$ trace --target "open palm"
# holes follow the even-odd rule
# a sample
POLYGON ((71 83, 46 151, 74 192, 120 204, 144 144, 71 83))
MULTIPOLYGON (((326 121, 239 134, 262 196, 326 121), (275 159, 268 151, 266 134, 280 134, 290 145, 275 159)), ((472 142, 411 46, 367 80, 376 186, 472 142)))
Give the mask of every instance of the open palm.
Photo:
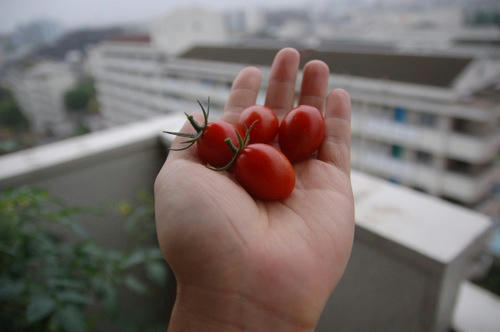
MULTIPOLYGON (((204 317, 205 328, 260 330, 259 317, 266 317, 268 330, 313 330, 326 301, 342 275, 351 250, 354 225, 354 212, 352 191, 350 181, 350 100, 345 90, 334 90, 327 95, 329 72, 327 65, 316 60, 308 63, 304 68, 299 104, 308 104, 324 111, 327 130, 327 136, 316 157, 294 165, 296 176, 296 186, 290 197, 280 201, 262 201, 253 199, 228 173, 209 170, 198 159, 193 149, 171 152, 155 183, 157 233, 161 248, 177 279, 178 290, 170 329, 186 328, 186 323, 179 318, 194 315, 204 317)), ((280 118, 293 107, 295 84, 299 63, 299 53, 292 49, 283 49, 276 56, 271 69, 266 103, 280 118)), ((234 124, 244 108, 255 104, 261 81, 260 70, 247 66, 235 79, 229 99, 225 107, 223 119, 234 124)), ((181 131, 192 130, 187 123, 181 131)))

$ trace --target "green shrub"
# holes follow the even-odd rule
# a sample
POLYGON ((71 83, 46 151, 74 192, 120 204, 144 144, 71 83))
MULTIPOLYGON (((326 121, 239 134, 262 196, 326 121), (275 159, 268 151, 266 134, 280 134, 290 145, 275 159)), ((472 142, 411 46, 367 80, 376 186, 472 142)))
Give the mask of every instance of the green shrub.
POLYGON ((21 111, 18 105, 11 92, 7 89, 0 86, 0 126, 3 127, 15 130, 25 130, 29 129, 29 121, 21 111))
POLYGON ((84 112, 95 112, 95 106, 92 105, 95 103, 95 90, 93 81, 90 79, 83 79, 65 93, 64 98, 64 103, 67 110, 71 112, 81 113, 84 112))
MULTIPOLYGON (((103 248, 91 239, 82 225, 74 219, 83 215, 92 216, 101 211, 68 206, 45 191, 26 188, 5 191, 0 194, 0 325, 3 331, 88 331, 104 323, 116 326, 126 313, 120 314, 120 302, 118 288, 123 286, 139 294, 146 294, 150 283, 165 284, 167 277, 167 267, 158 248, 147 244, 154 233, 154 220, 151 195, 143 193, 139 195, 140 204, 135 206, 124 202, 119 204, 129 236, 126 250, 116 250, 103 248), (146 271, 143 277, 137 277, 138 268, 146 271)), ((150 322, 130 322, 144 327, 150 322)))

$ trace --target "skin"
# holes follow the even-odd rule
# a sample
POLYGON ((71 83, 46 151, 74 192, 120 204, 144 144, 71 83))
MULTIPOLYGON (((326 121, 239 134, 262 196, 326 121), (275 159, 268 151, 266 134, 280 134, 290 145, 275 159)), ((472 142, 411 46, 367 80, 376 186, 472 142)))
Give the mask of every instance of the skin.
MULTIPOLYGON (((317 156, 294 165, 297 186, 289 197, 280 201, 262 201, 253 199, 227 172, 217 172, 207 169, 198 159, 194 149, 170 153, 155 182, 156 220, 159 243, 165 257, 175 274, 177 282, 177 295, 168 331, 314 331, 327 300, 342 276, 351 251, 354 229, 354 207, 350 176, 350 98, 344 90, 335 90, 327 93, 329 70, 325 63, 315 60, 305 64, 298 104, 313 105, 325 113, 326 136, 317 156)), ((295 49, 286 48, 277 53, 272 66, 265 104, 281 118, 294 104, 294 89, 299 63, 299 54, 295 49)), ((235 79, 222 119, 233 123, 237 122, 242 111, 255 103, 261 80, 260 70, 247 66, 235 79)), ((187 123, 181 131, 191 131, 187 123)), ((178 144, 180 140, 176 139, 172 145, 178 144)))

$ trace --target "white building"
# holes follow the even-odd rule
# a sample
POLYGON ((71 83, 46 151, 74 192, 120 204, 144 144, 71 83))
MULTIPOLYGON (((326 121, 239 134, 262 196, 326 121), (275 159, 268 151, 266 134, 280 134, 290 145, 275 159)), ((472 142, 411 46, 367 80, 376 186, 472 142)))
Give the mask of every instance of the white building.
POLYGON ((151 27, 152 44, 168 54, 179 54, 197 44, 222 44, 228 41, 228 34, 225 24, 224 16, 217 11, 195 6, 191 7, 181 7, 171 11, 154 21, 151 27))
MULTIPOLYGON (((488 93, 498 96, 498 90, 492 90, 500 72, 498 62, 459 56, 442 56, 387 53, 316 51, 302 51, 302 61, 318 58, 328 63, 332 72, 332 87, 343 87, 349 91, 353 100, 353 114, 352 127, 353 139, 352 162, 355 168, 480 210, 494 216, 500 216, 500 199, 499 195, 500 169, 497 161, 500 145, 500 107, 496 98, 488 93)), ((149 45, 106 43, 97 47, 93 52, 99 59, 99 65, 94 68, 102 111, 112 125, 129 122, 161 113, 197 110, 195 100, 210 96, 215 109, 221 109, 228 95, 232 80, 238 71, 247 64, 260 65, 264 73, 264 81, 258 102, 263 103, 268 70, 277 48, 225 47, 196 47, 176 58, 164 57, 149 45)))
POLYGON ((33 130, 40 133, 64 137, 72 134, 74 129, 72 124, 68 119, 64 104, 64 94, 75 83, 76 79, 75 75, 66 64, 62 63, 47 61, 42 61, 26 69, 10 73, 8 78, 8 82, 23 112, 29 119, 33 130))

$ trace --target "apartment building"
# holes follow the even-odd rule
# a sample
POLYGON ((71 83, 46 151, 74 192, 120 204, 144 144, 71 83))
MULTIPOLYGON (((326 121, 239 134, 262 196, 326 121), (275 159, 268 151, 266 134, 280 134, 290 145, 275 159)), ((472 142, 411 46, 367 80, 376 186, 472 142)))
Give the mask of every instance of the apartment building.
POLYGON ((10 73, 7 78, 7 82, 12 89, 15 97, 22 110, 29 119, 34 131, 45 135, 61 137, 70 135, 74 130, 72 122, 69 120, 64 108, 64 93, 75 83, 76 79, 75 75, 69 67, 64 63, 49 61, 41 61, 28 68, 17 70, 10 73))
MULTIPOLYGON (((498 62, 461 56, 425 55, 360 51, 302 50, 302 64, 311 59, 321 59, 329 65, 332 73, 331 87, 343 87, 351 93, 353 104, 352 132, 353 136, 352 167, 387 179, 479 210, 493 216, 500 216, 500 168, 498 163, 500 144, 500 111, 497 82, 500 71, 498 62)), ((116 41, 99 45, 92 52, 95 62, 93 66, 102 112, 111 125, 130 122, 162 113, 196 110, 195 99, 211 97, 213 109, 220 110, 227 98, 232 81, 239 70, 249 64, 260 66, 264 74, 263 86, 257 102, 263 103, 268 69, 278 48, 226 47, 204 46, 194 47, 178 57, 167 56, 147 42, 141 44, 116 41)))
POLYGON ((229 38, 223 14, 215 10, 194 5, 194 6, 179 7, 169 12, 153 21, 151 27, 151 36, 153 45, 161 49, 168 54, 175 55, 184 52, 195 44, 203 43, 208 44, 222 44, 228 41, 229 38))

